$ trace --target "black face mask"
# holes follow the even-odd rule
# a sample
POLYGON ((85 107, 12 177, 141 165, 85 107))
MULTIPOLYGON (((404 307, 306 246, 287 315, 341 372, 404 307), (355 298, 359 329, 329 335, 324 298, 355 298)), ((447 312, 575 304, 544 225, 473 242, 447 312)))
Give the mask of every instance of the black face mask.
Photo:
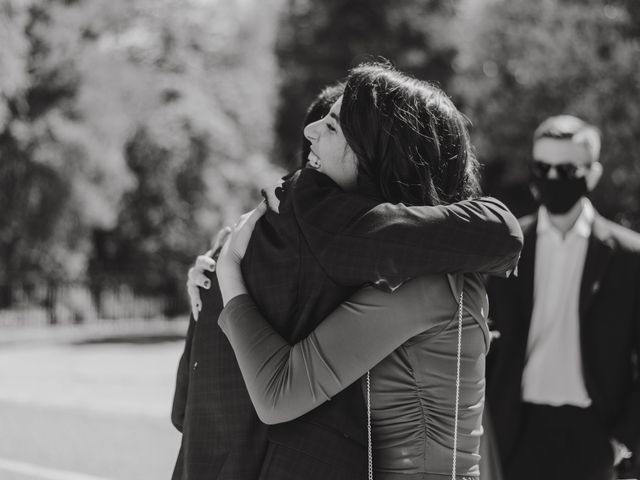
POLYGON ((582 197, 587 195, 588 191, 585 178, 580 176, 579 178, 552 180, 545 178, 533 178, 533 185, 537 188, 538 196, 538 201, 547 208, 548 211, 553 214, 562 214, 568 212, 582 197))

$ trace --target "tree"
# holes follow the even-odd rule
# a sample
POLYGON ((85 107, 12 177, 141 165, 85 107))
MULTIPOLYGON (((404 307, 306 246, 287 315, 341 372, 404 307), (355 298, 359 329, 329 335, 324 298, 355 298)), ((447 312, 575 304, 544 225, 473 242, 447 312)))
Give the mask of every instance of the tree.
POLYGON ((41 2, 26 6, 21 2, 4 3, 0 10, 3 20, 13 28, 10 32, 11 41, 3 47, 9 70, 1 76, 5 92, 0 108, 0 205, 2 212, 0 222, 0 254, 3 268, 0 272, 0 284, 34 281, 39 276, 52 279, 63 279, 76 276, 83 271, 83 254, 87 247, 86 237, 81 233, 87 228, 88 218, 86 210, 77 208, 79 204, 92 205, 94 196, 82 181, 92 174, 90 167, 84 164, 84 144, 79 140, 81 127, 76 119, 75 101, 78 89, 78 74, 70 51, 57 48, 48 40, 55 27, 53 20, 55 5, 51 2, 41 2))
POLYGON ((503 198, 519 215, 534 207, 527 185, 532 130, 546 117, 562 113, 575 114, 598 126, 603 132, 602 160, 606 174, 592 197, 603 215, 640 230, 640 201, 637 194, 640 184, 637 155, 640 147, 640 104, 633 99, 640 99, 640 41, 637 2, 612 1, 607 4, 590 0, 528 2, 524 0, 498 0, 478 6, 461 19, 460 30, 469 34, 460 46, 459 68, 460 72, 456 86, 475 125, 474 138, 481 159, 486 164, 485 177, 488 192, 503 198))
POLYGON ((3 269, 0 282, 49 281, 126 280, 133 286, 165 295, 173 287, 172 298, 184 296, 183 279, 191 259, 208 245, 207 239, 223 224, 231 222, 259 199, 258 188, 274 180, 283 172, 269 163, 267 154, 272 149, 273 110, 276 100, 277 72, 273 50, 279 1, 218 2, 151 0, 79 0, 9 1, 0 5, 0 19, 10 27, 0 47, 0 85, 4 94, 0 98, 0 252, 3 269), (129 263, 110 262, 113 252, 139 254, 137 270, 129 263), (161 226, 153 223, 160 209, 161 226), (152 262, 160 256, 167 262, 152 262))
POLYGON ((280 90, 280 106, 277 119, 278 150, 281 163, 289 168, 299 165, 297 155, 301 139, 301 128, 305 110, 315 96, 326 85, 345 78, 349 69, 366 60, 377 60, 384 56, 400 69, 421 79, 435 82, 446 88, 453 74, 453 62, 456 52, 448 27, 455 13, 454 2, 442 0, 384 0, 373 2, 366 0, 326 0, 314 2, 309 0, 290 0, 281 20, 277 51, 283 77, 280 90))
MULTIPOLYGON (((136 41, 112 55, 127 60, 120 70, 135 69, 138 77, 147 78, 139 95, 149 98, 148 106, 128 123, 132 132, 124 146, 126 163, 136 186, 124 194, 118 218, 113 228, 94 232, 95 247, 90 272, 95 281, 101 281, 107 277, 127 282, 139 291, 152 292, 165 296, 173 310, 186 307, 184 283, 187 268, 196 254, 205 250, 213 233, 256 204, 260 187, 275 181, 282 172, 267 161, 271 147, 276 75, 272 50, 277 5, 273 1, 255 5, 253 11, 237 12, 238 6, 182 2, 185 10, 175 13, 175 2, 138 2, 137 21, 129 25, 124 16, 125 31, 133 30, 151 46, 142 47, 136 41)), ((123 24, 117 32, 109 25, 92 27, 95 36, 135 38, 122 33, 123 24)), ((122 85, 124 91, 132 91, 130 86, 122 85)))

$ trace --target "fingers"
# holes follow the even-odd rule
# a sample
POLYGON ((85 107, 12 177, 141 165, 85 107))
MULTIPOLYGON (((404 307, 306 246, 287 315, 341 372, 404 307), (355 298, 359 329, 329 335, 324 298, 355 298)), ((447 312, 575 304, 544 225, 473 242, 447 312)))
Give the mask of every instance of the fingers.
POLYGON ((265 214, 268 208, 266 201, 262 201, 255 209, 250 212, 247 213, 248 217, 247 221, 252 223, 255 224, 259 219, 259 218, 265 214))
POLYGON ((267 204, 263 201, 253 210, 242 215, 238 223, 234 227, 232 233, 233 236, 242 235, 249 238, 255 227, 256 222, 262 217, 267 210, 267 204))
POLYGON ((206 271, 215 272, 216 262, 211 256, 202 255, 197 257, 194 267, 197 270, 202 272, 206 271))
POLYGON ((282 192, 283 179, 278 184, 271 186, 265 188, 261 190, 261 194, 266 201, 267 207, 276 213, 279 213, 280 197, 278 191, 282 192))
POLYGON ((240 218, 238 222, 234 227, 232 234, 239 230, 249 227, 252 231, 256 223, 259 219, 267 210, 267 205, 265 201, 262 201, 256 208, 250 211, 243 214, 240 218))
POLYGON ((243 214, 235 225, 234 225, 231 233, 233 234, 234 233, 241 229, 247 222, 251 216, 253 212, 253 210, 243 214))
POLYGON ((262 201, 255 209, 245 214, 241 218, 241 222, 239 222, 239 228, 248 229, 251 233, 254 228, 256 223, 264 214, 267 210, 267 205, 265 201, 262 201))
POLYGON ((222 247, 219 255, 218 260, 230 261, 239 264, 245 253, 250 239, 256 223, 267 210, 267 204, 263 201, 253 210, 242 215, 237 223, 230 230, 229 237, 222 247))
POLYGON ((188 277, 187 286, 192 285, 196 287, 201 287, 206 289, 210 288, 211 282, 203 272, 203 271, 195 267, 191 267, 188 272, 188 277))
POLYGON ((212 256, 219 252, 219 251, 222 246, 226 241, 228 237, 231 232, 231 228, 227 226, 222 229, 218 232, 214 238, 210 252, 212 256))
POLYGON ((199 314, 202 309, 202 303, 198 287, 193 284, 187 283, 187 289, 190 300, 191 310, 194 320, 197 321, 199 314))
POLYGON ((205 254, 197 257, 194 267, 190 268, 188 272, 187 290, 190 300, 191 312, 195 321, 198 320, 199 313, 202 309, 202 303, 199 288, 209 289, 211 285, 211 280, 203 273, 206 271, 215 271, 216 262, 211 258, 205 254))
POLYGON ((267 203, 263 200, 253 212, 253 215, 257 215, 256 220, 266 213, 268 207, 267 203))

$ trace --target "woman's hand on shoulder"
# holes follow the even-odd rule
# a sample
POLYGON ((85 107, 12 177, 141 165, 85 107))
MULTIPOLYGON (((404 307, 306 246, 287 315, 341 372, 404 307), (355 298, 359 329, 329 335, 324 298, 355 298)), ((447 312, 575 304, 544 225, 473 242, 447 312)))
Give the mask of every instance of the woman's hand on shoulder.
POLYGON ((284 181, 282 178, 277 184, 263 188, 261 191, 261 193, 267 205, 267 207, 275 213, 279 213, 280 200, 282 196, 284 190, 283 189, 284 181))
POLYGON ((222 247, 226 241, 231 231, 231 227, 225 227, 216 234, 213 241, 211 249, 205 253, 197 257, 195 263, 188 271, 187 289, 190 300, 191 310, 192 316, 197 322, 199 314, 202 309, 202 302, 199 288, 208 289, 211 287, 211 282, 204 272, 215 272, 216 266, 216 260, 222 247))
POLYGON ((204 272, 215 272, 216 262, 211 256, 211 250, 204 254, 197 257, 194 265, 188 270, 187 287, 187 291, 189 296, 191 307, 191 312, 195 321, 198 321, 198 316, 202 308, 202 303, 199 288, 209 289, 211 285, 211 281, 207 277, 204 272))
POLYGON ((211 249, 205 253, 197 257, 195 263, 188 271, 187 288, 191 306, 191 312, 195 321, 197 321, 203 306, 199 288, 206 289, 211 288, 211 281, 204 272, 216 272, 218 264, 223 273, 218 274, 221 290, 231 296, 224 301, 224 305, 235 295, 246 292, 240 271, 240 263, 244 255, 256 222, 266 212, 266 206, 263 201, 256 209, 243 215, 234 227, 225 227, 216 235, 211 249))
POLYGON ((239 265, 245 253, 250 239, 256 224, 259 219, 267 210, 267 204, 263 201, 253 210, 242 215, 239 220, 230 230, 228 237, 223 245, 217 262, 222 265, 236 264, 239 265))
POLYGON ((238 223, 233 226, 226 242, 221 249, 217 264, 216 271, 222 295, 224 306, 234 297, 241 294, 246 293, 246 289, 240 268, 240 264, 245 254, 247 247, 255 226, 260 217, 267 211, 267 205, 263 201, 257 208, 243 215, 240 219, 238 223))

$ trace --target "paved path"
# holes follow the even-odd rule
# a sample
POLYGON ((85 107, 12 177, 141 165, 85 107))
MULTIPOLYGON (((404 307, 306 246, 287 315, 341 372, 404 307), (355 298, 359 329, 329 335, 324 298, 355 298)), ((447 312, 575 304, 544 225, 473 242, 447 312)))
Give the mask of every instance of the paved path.
POLYGON ((179 442, 179 435, 170 424, 169 415, 177 362, 182 348, 182 341, 169 336, 172 341, 160 341, 162 337, 137 337, 126 339, 74 339, 74 343, 18 343, 0 346, 0 480, 158 480, 170 478, 179 442))

